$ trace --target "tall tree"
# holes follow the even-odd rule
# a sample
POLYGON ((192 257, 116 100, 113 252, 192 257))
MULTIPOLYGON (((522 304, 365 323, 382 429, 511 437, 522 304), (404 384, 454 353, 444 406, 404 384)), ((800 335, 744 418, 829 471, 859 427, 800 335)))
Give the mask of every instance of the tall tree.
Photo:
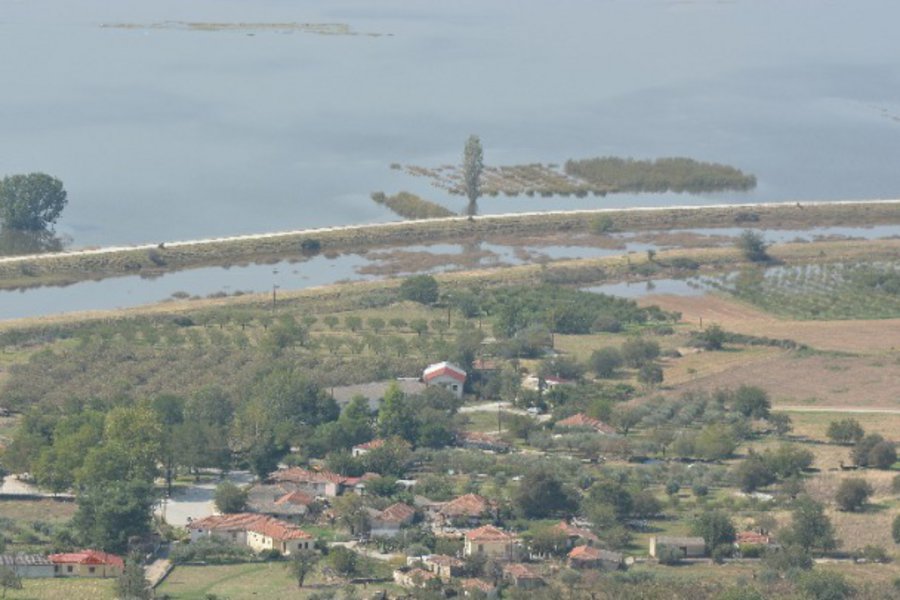
POLYGON ((467 214, 471 222, 477 213, 477 201, 480 195, 480 179, 483 168, 483 151, 479 137, 475 135, 470 135, 465 145, 463 161, 463 169, 465 188, 465 192, 468 199, 467 214))
POLYGON ((85 486, 79 494, 77 499, 78 509, 73 519, 73 523, 81 541, 85 546, 99 548, 108 552, 121 553, 127 548, 129 536, 143 536, 150 531, 151 509, 155 499, 151 483, 137 481, 117 481, 85 486))
POLYGON ((125 562, 125 569, 116 582, 117 597, 126 600, 148 600, 153 598, 153 593, 148 582, 145 577, 144 570, 141 564, 140 554, 135 552, 130 554, 125 562))
POLYGON ((291 576, 297 580, 299 589, 301 589, 306 578, 315 568, 321 557, 319 553, 313 550, 302 550, 291 554, 291 560, 284 564, 291 576))
POLYGON ((67 202, 67 195, 60 180, 43 173, 31 173, 8 176, 0 180, 0 218, 4 228, 33 231, 45 230, 56 221, 67 202))
POLYGON ((782 537, 787 544, 795 544, 807 551, 814 549, 825 551, 835 548, 837 544, 834 534, 834 529, 829 519, 824 513, 823 505, 808 497, 804 496, 798 499, 792 512, 792 521, 789 527, 783 532, 782 537))

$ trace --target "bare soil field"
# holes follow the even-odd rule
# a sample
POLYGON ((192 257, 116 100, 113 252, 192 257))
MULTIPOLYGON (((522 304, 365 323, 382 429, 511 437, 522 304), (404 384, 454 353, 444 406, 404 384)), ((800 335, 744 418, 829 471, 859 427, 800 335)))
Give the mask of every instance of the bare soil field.
POLYGON ((887 352, 900 348, 900 319, 868 320, 808 321, 783 320, 743 303, 716 295, 707 294, 699 297, 668 295, 652 295, 641 298, 640 305, 658 305, 664 310, 681 312, 683 321, 698 325, 701 319, 704 325, 717 323, 728 331, 778 339, 791 339, 820 350, 866 353, 887 352))
POLYGON ((721 371, 704 376, 699 376, 687 383, 673 387, 676 392, 738 387, 742 385, 754 385, 762 388, 770 394, 774 407, 805 405, 819 407, 900 409, 900 399, 897 394, 897 383, 900 379, 900 364, 894 359, 879 362, 870 357, 825 356, 821 355, 801 356, 785 352, 772 356, 765 356, 756 361, 738 360, 721 371))

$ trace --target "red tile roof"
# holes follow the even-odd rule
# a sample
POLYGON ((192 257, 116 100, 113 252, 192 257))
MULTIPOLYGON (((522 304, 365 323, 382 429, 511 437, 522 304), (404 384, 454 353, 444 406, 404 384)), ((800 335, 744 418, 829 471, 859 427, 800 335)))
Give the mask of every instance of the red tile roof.
POLYGON ((468 531, 465 535, 466 538, 472 541, 512 541, 516 537, 512 534, 504 531, 492 525, 485 525, 476 529, 468 531))
POLYGON ((368 442, 361 444, 353 446, 353 449, 372 450, 380 447, 384 445, 386 440, 377 438, 368 442))
POLYGON ((479 495, 473 494, 466 494, 448 502, 439 510, 440 514, 449 517, 459 517, 463 516, 472 517, 479 517, 490 512, 493 507, 489 501, 479 495))
POLYGON ((582 413, 579 413, 555 423, 557 427, 570 428, 590 428, 601 433, 610 434, 616 433, 615 428, 597 419, 592 418, 582 413))
POLYGON ((105 565, 116 566, 120 568, 124 568, 124 560, 118 556, 100 551, 94 550, 83 550, 83 551, 72 553, 51 554, 48 558, 52 564, 72 564, 95 565, 105 565))
POLYGON ((274 501, 274 504, 279 505, 283 505, 287 504, 307 506, 315 502, 315 497, 301 491, 293 491, 285 494, 274 501))
POLYGON ((461 567, 465 564, 462 560, 452 556, 439 554, 433 554, 425 557, 424 562, 436 565, 454 567, 461 567))
POLYGON ((599 560, 601 556, 599 550, 590 546, 583 545, 581 546, 577 546, 568 553, 569 558, 581 560, 599 560))
POLYGON ((269 477, 270 480, 276 482, 288 482, 301 484, 308 483, 325 483, 344 484, 348 478, 338 474, 328 471, 313 471, 297 467, 285 468, 272 473, 269 477))
POLYGON ((452 363, 446 362, 443 362, 430 365, 423 371, 423 379, 426 383, 440 376, 447 376, 460 382, 464 383, 466 379, 466 372, 452 363))
POLYGON ((770 543, 770 537, 767 535, 752 531, 741 531, 736 534, 735 542, 739 544, 759 544, 764 545, 770 543))
POLYGON ((462 588, 472 590, 472 589, 481 591, 487 594, 491 592, 495 589, 493 585, 486 581, 481 579, 476 579, 464 579, 460 580, 460 585, 462 588))
POLYGON ((531 579, 540 579, 540 576, 535 573, 527 566, 521 563, 512 563, 504 566, 503 571, 504 575, 512 577, 518 580, 531 579))
POLYGON ((577 527, 565 521, 561 521, 555 528, 568 537, 572 537, 584 539, 593 542, 599 542, 599 538, 594 533, 587 529, 577 527))
POLYGON ((411 520, 415 513, 415 509, 403 503, 396 503, 383 510, 378 514, 378 519, 381 521, 401 523, 411 520))
POLYGON ((193 521, 188 525, 188 529, 200 529, 233 531, 235 530, 253 532, 281 541, 295 539, 311 539, 312 535, 293 525, 269 516, 249 513, 238 513, 226 515, 215 515, 193 521))

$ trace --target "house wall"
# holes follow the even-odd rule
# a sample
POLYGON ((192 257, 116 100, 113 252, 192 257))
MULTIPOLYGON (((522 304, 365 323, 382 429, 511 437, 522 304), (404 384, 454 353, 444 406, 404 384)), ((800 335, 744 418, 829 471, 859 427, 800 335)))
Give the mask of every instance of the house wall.
POLYGON ((513 557, 512 544, 507 541, 473 541, 466 538, 464 546, 464 555, 469 556, 480 554, 493 558, 504 558, 509 559, 513 557))
POLYGON ((59 577, 89 577, 104 578, 119 577, 122 573, 122 569, 114 565, 93 565, 71 564, 59 564, 53 566, 53 575, 59 577))
POLYGON ((429 386, 439 386, 444 388, 454 394, 457 398, 461 399, 463 395, 463 390, 464 384, 456 379, 453 378, 446 375, 442 375, 431 379, 428 383, 429 386))
POLYGON ((247 545, 246 532, 239 530, 220 530, 198 529, 190 528, 190 539, 192 543, 207 537, 214 536, 218 538, 232 543, 238 545, 247 545))
POLYGON ((19 577, 24 579, 45 578, 50 578, 54 576, 54 565, 6 565, 6 567, 14 571, 19 577))

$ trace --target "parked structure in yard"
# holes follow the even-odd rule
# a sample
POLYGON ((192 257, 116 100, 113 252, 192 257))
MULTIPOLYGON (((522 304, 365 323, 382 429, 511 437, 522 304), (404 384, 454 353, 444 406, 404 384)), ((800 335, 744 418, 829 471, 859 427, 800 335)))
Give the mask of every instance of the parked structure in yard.
POLYGON ((248 513, 239 513, 228 515, 215 515, 191 522, 188 526, 191 542, 207 537, 215 537, 227 540, 236 544, 248 546, 255 551, 276 550, 286 556, 300 550, 307 550, 313 548, 314 542, 313 536, 294 525, 268 516, 248 513))
POLYGON ((428 386, 439 386, 444 388, 454 394, 457 398, 461 399, 463 395, 463 390, 467 375, 466 371, 451 363, 445 361, 430 365, 424 370, 422 378, 423 382, 428 386))
POLYGON ((464 556, 470 556, 479 555, 500 560, 515 560, 517 553, 518 538, 513 534, 504 531, 492 525, 485 525, 476 529, 467 532, 464 537, 464 556))
POLYGON ((370 535, 374 537, 394 537, 399 533, 402 527, 411 524, 415 517, 415 509, 407 504, 401 503, 396 503, 380 511, 375 511, 370 517, 370 535))
POLYGON ((120 576, 124 570, 124 561, 121 557, 101 551, 87 549, 82 551, 70 553, 51 554, 48 558, 54 568, 54 576, 67 577, 94 577, 103 578, 120 576))
POLYGON ((0 554, 0 568, 4 568, 13 572, 19 577, 24 579, 41 578, 49 578, 55 575, 53 563, 46 556, 35 554, 0 554))
POLYGON ((680 553, 682 558, 697 558, 705 556, 705 543, 702 537, 684 537, 656 536, 649 539, 649 553, 651 557, 657 558, 662 548, 674 548, 680 553))
POLYGON ((606 435, 613 435, 617 433, 615 428, 599 420, 588 416, 582 413, 578 413, 555 423, 555 428, 566 429, 588 429, 606 435))
POLYGON ((568 554, 568 563, 571 568, 576 569, 593 569, 616 570, 620 568, 624 565, 624 558, 622 554, 585 545, 574 547, 568 554))

